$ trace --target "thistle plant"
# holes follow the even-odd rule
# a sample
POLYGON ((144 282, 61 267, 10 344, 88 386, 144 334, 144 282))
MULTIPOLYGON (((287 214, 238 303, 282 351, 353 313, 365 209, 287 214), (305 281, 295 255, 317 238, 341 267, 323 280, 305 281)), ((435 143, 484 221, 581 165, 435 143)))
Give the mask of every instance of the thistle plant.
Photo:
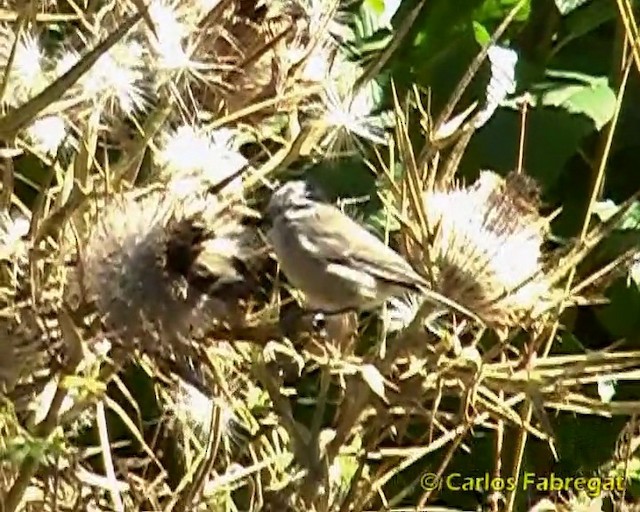
MULTIPOLYGON (((626 71, 610 80, 545 67, 529 83, 518 65, 533 60, 565 65, 577 36, 562 1, 547 44, 527 42, 541 15, 530 3, 481 2, 474 9, 437 2, 178 0, 51 2, 3 2, 0 8, 0 448, 0 501, 3 510, 385 510, 427 510, 437 499, 459 509, 486 503, 490 510, 601 510, 607 500, 623 509, 636 499, 633 486, 595 498, 570 489, 565 493, 481 489, 482 499, 424 487, 424 472, 443 477, 460 469, 516 481, 534 458, 539 466, 637 478, 636 392, 640 355, 633 345, 633 314, 612 314, 638 286, 638 193, 618 183, 622 158, 613 159, 617 124, 634 122, 634 111, 623 102, 633 51, 617 51, 600 68, 626 71), (351 311, 319 318, 298 306, 299 292, 287 282, 266 239, 266 207, 273 189, 292 178, 319 182, 330 196, 392 246, 434 290, 461 308, 435 307, 416 294, 391 299, 379 310, 362 314, 351 311), (560 166, 539 156, 554 149, 541 144, 538 112, 586 117, 593 126, 585 144, 560 166), (611 460, 575 461, 566 445, 586 429, 579 415, 618 417, 627 422, 611 460), (591 178, 585 202, 580 187, 565 193, 551 175, 573 176, 578 170, 591 178), (561 468, 551 465, 557 453, 565 457, 561 468), (466 75, 456 75, 463 54, 466 75)), ((637 40, 633 10, 621 1, 616 12, 629 42, 637 40)), ((583 129, 559 124, 548 129, 561 138, 583 129)))

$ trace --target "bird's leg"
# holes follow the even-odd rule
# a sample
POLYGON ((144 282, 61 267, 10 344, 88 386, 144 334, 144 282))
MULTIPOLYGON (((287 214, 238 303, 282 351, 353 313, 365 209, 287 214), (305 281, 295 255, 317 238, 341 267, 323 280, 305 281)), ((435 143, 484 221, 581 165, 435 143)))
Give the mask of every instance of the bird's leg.
POLYGON ((327 320, 326 316, 324 312, 314 312, 312 320, 312 325, 315 332, 323 338, 328 338, 327 325, 327 320))
POLYGON ((329 329, 329 320, 333 318, 339 318, 350 313, 358 313, 352 308, 343 308, 343 309, 327 311, 325 310, 316 310, 311 312, 313 315, 312 324, 315 331, 317 333, 321 336, 326 339, 330 336, 329 329))

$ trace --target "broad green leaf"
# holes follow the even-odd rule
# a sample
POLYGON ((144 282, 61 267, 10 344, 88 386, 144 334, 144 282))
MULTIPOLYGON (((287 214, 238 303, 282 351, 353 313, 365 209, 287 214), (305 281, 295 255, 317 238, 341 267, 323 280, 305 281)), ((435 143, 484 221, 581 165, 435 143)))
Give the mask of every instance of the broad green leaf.
MULTIPOLYGON (((531 150, 525 151, 524 169, 539 182, 544 190, 554 190, 568 161, 572 158, 586 135, 593 131, 593 126, 590 120, 583 116, 577 116, 560 109, 545 108, 547 109, 531 109, 527 115, 527 148, 545 148, 539 151, 531 150)), ((512 170, 516 162, 520 131, 522 121, 520 111, 500 108, 472 139, 461 163, 461 174, 471 179, 477 175, 478 169, 488 168, 504 172, 512 170)), ((571 197, 576 195, 574 185, 571 197)), ((580 212, 584 211, 581 204, 580 212)))
POLYGON ((365 8, 369 8, 370 9, 375 13, 379 15, 383 12, 384 12, 385 6, 385 1, 383 0, 365 0, 364 5, 365 8))
POLYGON ((579 7, 591 0, 554 0, 557 7, 561 14, 564 15, 568 14, 579 7))
POLYGON ((489 43, 491 39, 491 35, 487 29, 480 23, 474 20, 473 26, 475 37, 479 45, 483 46, 489 43))
POLYGON ((365 0, 360 10, 360 22, 364 24, 365 30, 363 36, 366 37, 371 35, 381 29, 391 29, 391 21, 401 3, 401 0, 365 0))
POLYGON ((394 216, 389 214, 385 208, 380 208, 367 217, 365 221, 370 228, 381 236, 386 232, 393 232, 399 230, 401 226, 398 220, 394 216))
MULTIPOLYGON (((607 77, 596 77, 574 72, 564 72, 548 71, 546 75, 554 80, 540 82, 533 85, 528 92, 529 103, 533 106, 543 106, 560 108, 572 114, 583 115, 592 120, 597 131, 612 119, 616 106, 616 95, 609 85, 607 77)), ((515 109, 519 109, 522 96, 505 103, 515 109)))
POLYGON ((629 287, 624 281, 620 281, 613 284, 610 288, 607 293, 610 303, 602 307, 595 310, 595 314, 600 322, 611 335, 615 338, 623 338, 636 339, 639 331, 640 333, 640 317, 637 315, 640 310, 640 290, 636 287, 629 287))
POLYGON ((570 42, 575 40, 589 33, 599 27, 606 22, 614 19, 618 14, 615 4, 607 0, 595 0, 582 8, 574 11, 565 18, 563 24, 563 34, 559 34, 559 39, 553 50, 553 54, 556 54, 570 42))
MULTIPOLYGON (((474 13, 474 20, 481 23, 485 23, 489 21, 500 21, 505 18, 510 11, 518 4, 520 0, 485 0, 479 8, 474 13)), ((531 1, 527 0, 516 15, 514 21, 524 21, 528 19, 531 9, 531 1)))
MULTIPOLYGON (((636 201, 623 216, 617 229, 622 230, 640 230, 640 201, 636 201)), ((594 213, 602 222, 606 222, 610 218, 618 211, 619 207, 611 200, 604 200, 606 201, 597 202, 594 207, 594 213)))

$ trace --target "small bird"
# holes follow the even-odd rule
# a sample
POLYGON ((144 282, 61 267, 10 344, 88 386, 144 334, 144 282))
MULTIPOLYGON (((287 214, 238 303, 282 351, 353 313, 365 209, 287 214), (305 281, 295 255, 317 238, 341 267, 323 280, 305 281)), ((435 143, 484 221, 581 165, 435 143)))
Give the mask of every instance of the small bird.
POLYGON ((248 263, 243 257, 250 259, 252 250, 251 243, 251 229, 236 218, 226 218, 214 230, 197 219, 185 218, 171 224, 168 228, 166 255, 166 263, 167 269, 185 277, 188 283, 201 292, 216 296, 225 296, 230 299, 237 294, 242 295, 248 293, 250 273, 248 263))
POLYGON ((282 186, 273 193, 267 208, 267 215, 272 225, 267 235, 283 272, 292 285, 304 293, 308 308, 320 313, 332 315, 349 311, 364 311, 374 309, 390 297, 401 295, 407 292, 418 292, 438 303, 460 310, 460 306, 443 296, 430 290, 427 281, 416 273, 406 260, 366 229, 353 220, 333 205, 323 201, 306 181, 291 181, 282 186))

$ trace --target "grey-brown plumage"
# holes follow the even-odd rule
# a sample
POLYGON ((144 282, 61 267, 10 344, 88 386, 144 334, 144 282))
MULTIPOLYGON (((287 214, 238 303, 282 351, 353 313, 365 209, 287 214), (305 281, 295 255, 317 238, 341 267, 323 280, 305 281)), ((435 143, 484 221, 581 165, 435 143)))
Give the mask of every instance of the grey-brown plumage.
MULTIPOLYGON (((166 266, 169 271, 185 277, 188 283, 200 291, 207 294, 225 296, 229 298, 237 297, 249 292, 251 274, 246 262, 240 254, 235 254, 237 247, 230 245, 225 252, 218 245, 219 237, 214 230, 206 226, 202 221, 195 219, 182 219, 169 226, 169 233, 166 250, 166 266)), ((239 223, 236 227, 238 236, 243 236, 243 226, 239 223)))
POLYGON ((412 291, 419 291, 435 301, 456 307, 449 300, 428 290, 428 284, 409 264, 406 260, 363 227, 332 205, 315 199, 309 185, 301 181, 294 181, 284 185, 274 193, 268 206, 267 213, 273 224, 268 236, 283 272, 291 283, 304 293, 309 308, 329 314, 350 310, 368 310, 377 307, 390 297, 412 291))

